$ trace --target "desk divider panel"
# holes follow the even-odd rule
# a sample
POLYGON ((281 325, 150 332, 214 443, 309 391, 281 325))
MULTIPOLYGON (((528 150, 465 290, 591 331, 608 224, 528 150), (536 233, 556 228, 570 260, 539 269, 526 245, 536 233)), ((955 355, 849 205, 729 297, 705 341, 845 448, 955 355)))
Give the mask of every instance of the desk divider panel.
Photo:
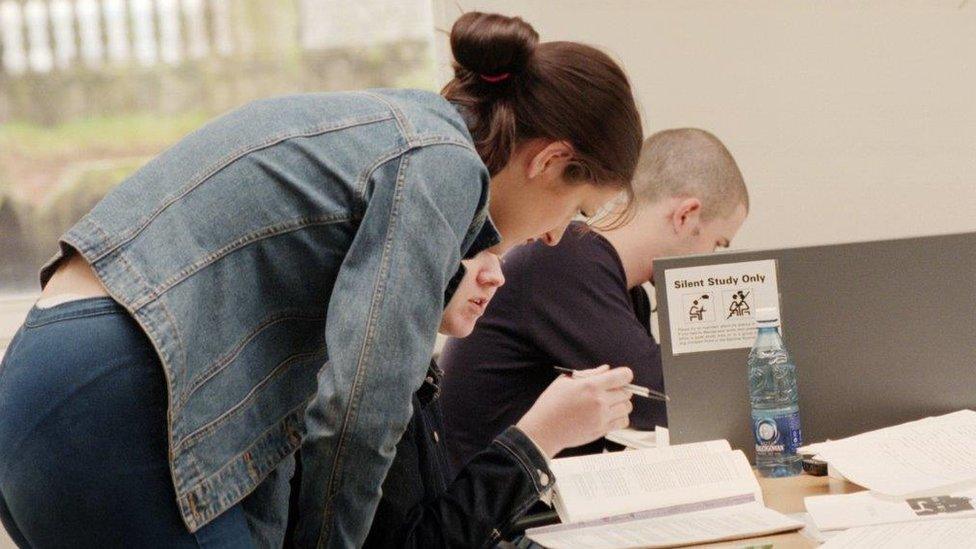
POLYGON ((668 269, 762 260, 776 260, 784 340, 797 365, 802 427, 805 443, 837 438, 963 408, 976 409, 976 232, 907 239, 656 259, 655 280, 665 388, 671 399, 667 407, 672 444, 724 438, 754 459, 754 444, 751 437, 746 363, 748 348, 673 355, 664 274, 668 269))

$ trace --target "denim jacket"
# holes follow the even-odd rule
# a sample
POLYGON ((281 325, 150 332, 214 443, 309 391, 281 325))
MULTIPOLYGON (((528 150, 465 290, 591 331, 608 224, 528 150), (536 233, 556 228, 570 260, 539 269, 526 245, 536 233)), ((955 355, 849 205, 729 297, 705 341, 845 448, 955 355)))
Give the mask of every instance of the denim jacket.
POLYGON ((171 470, 180 512, 192 532, 246 496, 269 477, 259 493, 278 494, 287 489, 287 475, 273 474, 301 445, 304 470, 298 541, 301 546, 349 546, 363 543, 397 442, 411 415, 411 395, 423 381, 449 284, 462 258, 499 241, 487 215, 489 173, 475 151, 462 115, 439 95, 423 91, 381 90, 365 92, 311 94, 259 100, 213 121, 158 156, 118 186, 62 237, 61 250, 41 272, 42 285, 69 249, 76 249, 91 265, 111 296, 128 310, 150 338, 163 366, 169 390, 168 429, 171 470))
POLYGON ((418 548, 429 549, 455 547, 475 548, 494 547, 514 521, 551 489, 554 479, 545 459, 530 439, 516 427, 506 429, 487 447, 472 458, 452 480, 443 435, 444 431, 438 398, 441 373, 436 364, 432 363, 424 384, 413 396, 414 414, 397 448, 396 456, 383 485, 383 492, 365 548, 418 548))

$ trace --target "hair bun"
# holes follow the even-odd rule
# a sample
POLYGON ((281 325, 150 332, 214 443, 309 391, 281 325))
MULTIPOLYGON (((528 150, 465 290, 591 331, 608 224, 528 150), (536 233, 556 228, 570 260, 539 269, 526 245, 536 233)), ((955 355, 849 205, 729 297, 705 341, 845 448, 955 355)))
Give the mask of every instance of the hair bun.
POLYGON ((525 69, 539 40, 538 34, 531 25, 519 18, 478 12, 468 12, 461 16, 453 25, 450 36, 451 49, 455 60, 459 66, 480 75, 496 75, 510 73, 518 73, 525 69))

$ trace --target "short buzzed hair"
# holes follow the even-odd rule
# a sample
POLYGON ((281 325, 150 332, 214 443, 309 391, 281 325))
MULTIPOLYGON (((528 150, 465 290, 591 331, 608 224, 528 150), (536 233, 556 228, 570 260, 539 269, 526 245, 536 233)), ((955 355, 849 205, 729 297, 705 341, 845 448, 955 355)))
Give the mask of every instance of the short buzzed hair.
POLYGON ((667 197, 697 197, 702 203, 702 220, 708 220, 731 215, 741 203, 749 211, 749 197, 743 177, 732 155, 718 138, 704 130, 693 128, 681 128, 660 131, 647 138, 643 144, 633 183, 637 206, 656 202, 667 197))

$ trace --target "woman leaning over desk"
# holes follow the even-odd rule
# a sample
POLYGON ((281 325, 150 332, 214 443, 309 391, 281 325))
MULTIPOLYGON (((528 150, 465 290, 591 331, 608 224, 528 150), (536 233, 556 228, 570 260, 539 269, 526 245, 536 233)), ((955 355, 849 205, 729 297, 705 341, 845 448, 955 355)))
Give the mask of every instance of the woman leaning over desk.
POLYGON ((382 90, 290 96, 257 101, 212 122, 167 150, 121 184, 62 237, 59 253, 40 272, 44 291, 0 363, 0 518, 16 542, 29 547, 281 546, 288 509, 288 483, 299 446, 303 472, 294 542, 301 546, 355 546, 364 542, 396 444, 410 417, 411 395, 423 382, 444 302, 452 293, 459 261, 486 249, 498 252, 536 237, 554 245, 574 215, 593 212, 629 185, 641 144, 641 125, 626 75, 600 51, 572 42, 539 43, 536 32, 523 20, 470 12, 456 22, 451 34, 456 74, 440 95, 416 90, 382 90))

